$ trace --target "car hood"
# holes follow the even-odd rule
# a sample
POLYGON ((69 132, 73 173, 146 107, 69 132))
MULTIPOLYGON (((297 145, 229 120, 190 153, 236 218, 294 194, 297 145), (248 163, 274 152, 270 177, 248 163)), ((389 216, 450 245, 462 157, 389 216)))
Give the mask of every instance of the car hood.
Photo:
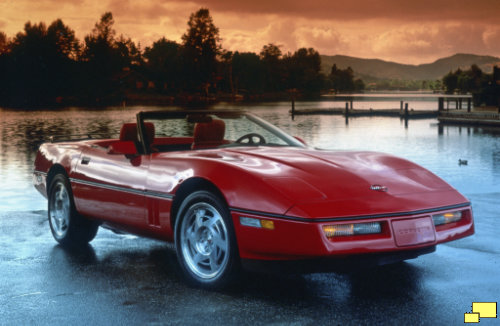
POLYGON ((467 202, 465 198, 444 181, 429 171, 409 161, 390 155, 376 152, 328 151, 294 148, 277 148, 269 147, 249 148, 239 147, 213 151, 199 151, 196 155, 223 161, 260 177, 263 182, 294 204, 284 214, 320 218, 340 216, 365 215, 415 211, 454 205, 467 202))

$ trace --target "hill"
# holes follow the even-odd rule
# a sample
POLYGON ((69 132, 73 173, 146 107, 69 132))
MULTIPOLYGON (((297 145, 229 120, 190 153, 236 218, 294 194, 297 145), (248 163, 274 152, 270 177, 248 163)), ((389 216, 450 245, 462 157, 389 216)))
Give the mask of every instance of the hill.
POLYGON ((356 76, 361 78, 366 82, 383 79, 418 80, 433 80, 440 79, 449 72, 459 68, 467 70, 473 64, 477 64, 484 73, 491 73, 494 65, 500 66, 500 58, 491 56, 482 56, 470 54, 456 54, 449 57, 439 59, 432 63, 427 64, 413 65, 402 64, 375 59, 364 59, 340 55, 330 56, 322 55, 322 72, 328 75, 334 63, 338 68, 343 69, 350 67, 354 70, 356 76))

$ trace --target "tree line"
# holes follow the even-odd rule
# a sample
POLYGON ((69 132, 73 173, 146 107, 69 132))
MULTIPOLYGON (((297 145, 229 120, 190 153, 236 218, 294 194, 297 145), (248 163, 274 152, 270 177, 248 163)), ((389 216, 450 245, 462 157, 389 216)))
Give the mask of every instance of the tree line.
POLYGON ((478 105, 500 106, 500 68, 495 65, 491 74, 484 73, 477 65, 473 65, 467 70, 458 69, 455 71, 451 71, 446 75, 443 78, 442 82, 445 89, 446 93, 451 94, 457 93, 460 94, 472 94, 475 104, 478 105))
POLYGON ((320 72, 321 60, 319 53, 312 48, 302 48, 292 53, 282 53, 280 46, 272 43, 264 45, 260 53, 229 51, 222 48, 218 29, 214 23, 208 9, 202 8, 189 16, 187 29, 180 44, 163 37, 144 49, 129 38, 116 34, 112 12, 105 12, 89 34, 81 41, 76 38, 75 32, 59 18, 48 26, 44 23, 25 23, 24 30, 10 39, 0 30, 0 105, 12 107, 33 107, 59 105, 103 105, 116 104, 134 97, 173 99, 206 99, 224 96, 266 99, 286 96, 292 91, 303 96, 318 96, 322 90, 333 88, 337 91, 350 91, 359 90, 364 86, 360 80, 355 81, 352 69, 341 70, 334 66, 330 75, 326 76, 320 72))

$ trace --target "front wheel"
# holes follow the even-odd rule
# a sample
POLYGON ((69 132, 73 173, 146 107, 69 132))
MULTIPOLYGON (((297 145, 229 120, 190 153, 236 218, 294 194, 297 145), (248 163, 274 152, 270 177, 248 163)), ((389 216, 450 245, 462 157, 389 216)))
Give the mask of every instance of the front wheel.
POLYGON ((79 215, 75 208, 70 185, 68 179, 63 174, 59 174, 54 177, 51 183, 49 190, 48 205, 48 214, 49 222, 52 234, 56 241, 65 246, 79 246, 84 245, 91 241, 95 236, 98 228, 98 224, 79 215))
POLYGON ((182 270, 188 282, 194 285, 206 288, 220 288, 234 280, 239 268, 239 258, 233 226, 227 206, 217 196, 207 191, 197 191, 188 196, 183 202, 178 213, 175 226, 175 237, 177 256, 182 270))

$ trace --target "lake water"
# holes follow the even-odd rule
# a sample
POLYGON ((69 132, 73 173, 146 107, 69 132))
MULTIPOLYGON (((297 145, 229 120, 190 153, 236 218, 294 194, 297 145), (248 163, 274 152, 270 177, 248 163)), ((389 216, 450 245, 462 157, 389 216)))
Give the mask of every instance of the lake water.
MULTIPOLYGON (((251 111, 293 135, 301 137, 312 146, 326 149, 343 150, 359 149, 386 152, 414 161, 440 176, 465 195, 477 197, 483 194, 500 198, 500 129, 451 126, 439 126, 437 119, 409 120, 407 125, 400 118, 386 117, 366 117, 350 118, 347 122, 343 116, 296 116, 293 121, 288 113, 290 109, 290 102, 274 102, 255 104, 217 104, 214 109, 234 107, 251 111), (459 165, 459 160, 467 160, 467 165, 459 165)), ((0 211, 16 210, 29 211, 46 209, 46 200, 33 189, 31 177, 37 146, 51 135, 63 135, 97 133, 112 136, 117 134, 123 122, 134 122, 135 114, 142 110, 160 110, 164 107, 113 107, 105 109, 88 109, 74 108, 51 111, 24 111, 0 109, 0 198, 0 211)), ((329 100, 319 102, 296 102, 296 108, 328 108, 334 106, 329 100)), ((436 108, 436 99, 411 102, 410 107, 421 108, 436 108)), ((355 107, 379 107, 381 101, 360 101, 355 103, 355 107)))

